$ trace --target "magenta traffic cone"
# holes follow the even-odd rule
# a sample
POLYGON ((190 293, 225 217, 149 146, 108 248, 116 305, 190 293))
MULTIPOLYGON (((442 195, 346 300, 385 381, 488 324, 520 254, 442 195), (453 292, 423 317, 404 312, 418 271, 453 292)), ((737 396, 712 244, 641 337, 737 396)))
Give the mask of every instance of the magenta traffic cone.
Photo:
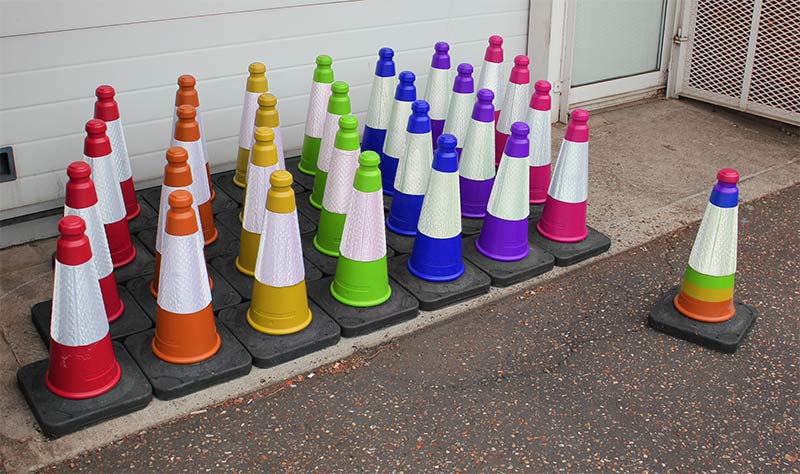
POLYGON ((486 49, 477 88, 479 90, 484 89, 488 89, 493 92, 495 106, 494 121, 497 122, 502 107, 503 99, 504 79, 503 68, 504 53, 502 47, 503 41, 503 37, 496 35, 489 37, 489 45, 486 49))
POLYGON ((495 179, 495 143, 494 112, 492 103, 493 95, 490 89, 481 89, 477 94, 477 101, 473 107, 472 114, 459 164, 459 173, 461 208, 462 217, 473 218, 483 218, 486 213, 486 209, 495 179))
POLYGON ((530 95, 529 88, 530 79, 529 58, 523 55, 517 55, 514 60, 514 65, 510 74, 509 82, 505 91, 501 108, 496 128, 495 149, 496 166, 499 165, 512 124, 526 119, 530 95))
POLYGON ((535 82, 535 91, 531 98, 527 118, 527 123, 531 131, 530 137, 531 147, 529 164, 530 179, 529 200, 530 204, 543 204, 546 199, 550 182, 551 166, 551 134, 550 117, 551 101, 550 94, 551 86, 549 82, 542 80, 535 82))

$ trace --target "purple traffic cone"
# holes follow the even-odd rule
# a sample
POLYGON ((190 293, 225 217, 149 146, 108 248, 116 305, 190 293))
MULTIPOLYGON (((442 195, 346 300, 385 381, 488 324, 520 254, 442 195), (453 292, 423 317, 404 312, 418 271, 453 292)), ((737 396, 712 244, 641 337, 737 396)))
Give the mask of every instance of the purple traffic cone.
POLYGON ((450 94, 450 78, 451 60, 449 54, 449 45, 445 42, 437 42, 435 45, 435 52, 431 61, 431 67, 427 82, 425 99, 430 105, 432 148, 436 147, 438 138, 443 132, 449 108, 450 94))
POLYGON ((444 133, 450 134, 456 137, 458 146, 455 150, 460 158, 463 145, 465 141, 468 127, 470 122, 470 116, 475 100, 475 92, 474 81, 472 77, 473 69, 472 65, 466 63, 462 63, 457 67, 458 74, 454 80, 453 89, 444 130, 444 133))
POLYGON ((487 206, 495 179, 494 108, 492 103, 493 95, 492 91, 488 89, 481 89, 477 94, 477 101, 474 106, 459 164, 459 175, 461 202, 461 213, 463 217, 474 218, 484 218, 487 206))

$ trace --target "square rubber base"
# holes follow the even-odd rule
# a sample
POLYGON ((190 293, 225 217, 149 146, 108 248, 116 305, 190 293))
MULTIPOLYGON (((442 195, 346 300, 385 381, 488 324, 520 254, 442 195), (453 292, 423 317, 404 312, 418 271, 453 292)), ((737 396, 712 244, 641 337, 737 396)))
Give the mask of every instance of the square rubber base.
POLYGON ((154 208, 147 203, 142 194, 137 193, 137 199, 141 208, 140 214, 132 220, 128 221, 129 233, 134 234, 144 229, 158 226, 157 225, 158 214, 156 208, 154 208))
MULTIPOLYGON (((335 274, 338 258, 325 255, 321 253, 314 247, 313 242, 314 234, 308 234, 302 236, 301 240, 304 258, 309 261, 326 276, 331 276, 335 274)), ((387 259, 390 258, 396 254, 392 248, 387 247, 387 259)))
POLYGON ((296 194, 296 205, 299 215, 301 215, 312 221, 315 225, 319 223, 320 220, 321 210, 312 206, 309 200, 311 193, 309 192, 303 192, 305 193, 296 194))
POLYGON ((131 279, 145 275, 152 275, 154 271, 154 257, 141 242, 136 237, 132 235, 131 240, 137 252, 135 259, 129 264, 123 267, 114 270, 115 276, 118 283, 124 283, 131 279))
POLYGON ((227 172, 217 173, 212 176, 212 182, 217 192, 222 191, 233 201, 236 203, 237 207, 241 206, 243 201, 244 189, 237 186, 233 183, 233 177, 236 171, 232 170, 227 172))
MULTIPOLYGON (((212 307, 215 313, 223 309, 234 306, 240 303, 242 299, 238 292, 212 267, 207 266, 209 275, 213 281, 212 298, 212 307)), ((152 295, 149 290, 149 286, 152 280, 152 276, 146 276, 129 281, 126 286, 132 295, 134 299, 144 311, 147 316, 154 322, 156 321, 157 305, 157 300, 152 295)))
MULTIPOLYGON (((239 219, 239 214, 242 208, 223 211, 216 216, 216 222, 223 226, 235 236, 237 242, 236 244, 238 248, 242 227, 242 223, 239 219)), ((317 226, 316 224, 304 215, 298 212, 298 221, 301 235, 309 233, 316 232, 317 226)))
POLYGON ((406 236, 397 234, 387 229, 386 230, 386 238, 387 246, 392 249, 398 254, 410 254, 413 249, 415 238, 414 236, 406 236))
MULTIPOLYGON (((118 291, 121 299, 124 305, 124 312, 119 318, 109 325, 109 332, 112 340, 121 340, 128 336, 148 329, 152 327, 152 321, 135 301, 133 297, 124 286, 118 284, 118 291)), ((46 347, 49 347, 52 304, 52 299, 35 304, 31 309, 32 319, 35 327, 46 347)))
MULTIPOLYGON (((216 241, 209 245, 204 247, 205 258, 209 260, 218 256, 236 254, 239 249, 239 236, 233 234, 226 226, 217 225, 218 237, 216 241)), ((150 253, 155 254, 156 229, 147 229, 137 234, 136 236, 150 253)))
POLYGON ((484 220, 482 219, 471 218, 461 217, 462 232, 462 236, 467 237, 480 234, 484 220))
MULTIPOLYGON (((300 157, 294 157, 285 159, 286 169, 292 174, 293 180, 293 187, 297 186, 305 190, 309 191, 313 190, 314 176, 307 175, 299 171, 298 168, 300 157)), ((297 191, 300 191, 296 188, 297 191)))
POLYGON ((246 302, 233 308, 229 308, 220 313, 219 318, 247 350, 253 358, 253 365, 262 368, 272 367, 306 355, 336 344, 340 339, 340 329, 337 323, 314 303, 309 300, 309 306, 312 313, 312 321, 306 328, 294 334, 279 336, 265 334, 253 329, 247 321, 246 317, 250 304, 246 302))
POLYGON ((675 287, 668 292, 651 310, 648 320, 651 327, 657 331, 700 345, 707 348, 727 353, 735 353, 752 327, 758 315, 756 310, 750 306, 734 301, 735 315, 727 321, 720 323, 705 323, 687 317, 677 311, 673 302, 679 288, 675 287))
MULTIPOLYGON (((214 259, 209 263, 236 291, 241 296, 243 300, 251 300, 254 277, 250 277, 238 271, 235 265, 236 255, 219 257, 214 259)), ((308 260, 304 259, 306 279, 306 282, 321 279, 323 274, 312 264, 308 260)))
POLYGON ((52 393, 45 385, 45 377, 49 364, 49 359, 34 362, 23 367, 17 371, 17 382, 44 434, 51 438, 63 436, 101 422, 137 411, 147 406, 152 399, 152 389, 145 376, 123 346, 118 342, 113 344, 114 352, 122 372, 120 380, 114 388, 99 396, 82 400, 73 400, 60 397, 52 393))
POLYGON ((554 257, 540 249, 536 247, 531 247, 528 256, 518 261, 510 262, 497 261, 487 257, 480 253, 474 245, 479 236, 464 239, 462 249, 464 257, 490 276, 492 285, 496 287, 506 287, 527 280, 551 270, 554 265, 554 257))
POLYGON ((529 221, 531 221, 530 225, 534 225, 540 220, 544 206, 543 204, 529 204, 529 221))
POLYGON ((410 255, 404 255, 390 259, 388 263, 390 275, 418 299, 422 310, 431 311, 450 305, 487 293, 491 285, 491 281, 488 275, 469 262, 465 261, 465 273, 457 279, 449 282, 431 282, 414 276, 409 270, 407 266, 410 255))
POLYGON ((308 295, 316 303, 329 315, 334 319, 341 328, 343 337, 354 337, 362 335, 415 318, 419 311, 419 303, 407 290, 390 278, 389 283, 392 290, 392 295, 387 301, 380 305, 372 307, 353 307, 342 304, 331 295, 330 288, 333 278, 329 277, 308 284, 308 295))
POLYGON ((151 344, 155 333, 155 329, 133 335, 125 340, 125 346, 141 369, 152 386, 154 395, 161 400, 168 400, 184 396, 201 390, 248 374, 252 367, 251 356, 224 325, 217 324, 217 331, 221 339, 221 344, 217 353, 207 360, 192 364, 171 364, 160 359, 153 353, 151 344))
POLYGON ((563 243, 550 240, 542 236, 538 231, 535 225, 530 225, 529 236, 529 241, 532 247, 537 247, 554 256, 556 266, 570 266, 592 257, 599 255, 609 250, 611 243, 609 238, 600 232, 592 228, 587 226, 588 232, 587 238, 582 241, 573 243, 563 243))

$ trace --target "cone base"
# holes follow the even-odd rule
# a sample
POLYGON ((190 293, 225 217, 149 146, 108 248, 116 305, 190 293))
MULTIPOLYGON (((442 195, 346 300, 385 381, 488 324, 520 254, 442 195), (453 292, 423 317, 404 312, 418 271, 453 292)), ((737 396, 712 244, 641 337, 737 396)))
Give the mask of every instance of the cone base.
POLYGON ((462 229, 462 236, 466 237, 475 235, 479 234, 482 228, 484 221, 481 219, 462 217, 461 221, 462 229))
POLYGON ((170 364, 159 359, 151 350, 151 344, 155 331, 151 330, 131 336, 125 340, 125 346, 138 364, 153 387, 154 395, 159 399, 168 400, 180 397, 249 374, 251 367, 251 356, 224 325, 218 325, 217 329, 221 342, 218 352, 211 358, 201 362, 186 365, 170 364))
POLYGON ((232 181, 234 185, 240 188, 246 188, 246 176, 249 163, 250 150, 239 146, 237 150, 237 157, 234 176, 233 175, 232 181))
MULTIPOLYGON (((235 267, 235 256, 222 256, 214 259, 209 262, 210 267, 213 267, 215 271, 219 273, 242 298, 244 300, 250 300, 252 295, 254 279, 239 272, 235 267)), ((308 260, 304 259, 306 282, 321 279, 322 275, 321 271, 311 264, 308 260)))
POLYGON ((317 138, 304 135, 301 152, 301 155, 297 166, 297 170, 304 175, 313 176, 317 173, 317 163, 321 142, 321 138, 317 138))
POLYGON ((233 183, 233 176, 235 175, 235 171, 229 171, 227 172, 214 174, 211 179, 215 188, 221 191, 219 194, 224 194, 232 200, 238 205, 241 205, 244 199, 244 189, 237 186, 233 183))
POLYGON ((412 236, 400 235, 393 232, 386 232, 386 238, 387 246, 392 249, 398 254, 403 254, 412 253, 415 237, 412 236))
POLYGON ((114 273, 118 284, 122 284, 131 279, 144 275, 151 275, 154 270, 154 259, 153 255, 149 253, 144 245, 137 238, 131 238, 136 255, 134 260, 125 266, 120 268, 115 268, 114 273))
POLYGON ((609 250, 611 245, 610 239, 604 234, 588 226, 587 227, 588 233, 587 238, 579 242, 573 243, 564 243, 553 241, 541 235, 538 230, 537 226, 531 225, 529 232, 529 241, 532 247, 537 247, 554 256, 556 266, 570 266, 592 257, 599 255, 609 250))
POLYGON ((316 209, 321 210, 328 176, 328 172, 317 170, 311 195, 309 196, 308 200, 312 207, 316 209))
POLYGON ((705 323, 689 318, 678 312, 673 303, 679 287, 675 287, 666 293, 653 307, 648 318, 649 325, 655 330, 702 346, 711 349, 727 353, 734 353, 743 342, 757 318, 758 314, 754 308, 739 302, 734 302, 735 314, 728 320, 721 323, 705 323))
POLYGON ((304 216, 312 221, 315 225, 315 230, 321 216, 321 210, 311 205, 310 200, 311 193, 304 193, 295 196, 297 210, 299 214, 304 216))
POLYGON ((395 191, 394 187, 394 183, 399 162, 399 159, 380 153, 380 168, 382 180, 382 186, 383 194, 393 196, 395 191))
POLYGON ((127 222, 124 218, 117 222, 109 224, 104 224, 105 230, 109 245, 113 266, 115 270, 123 267, 133 262, 137 255, 137 250, 133 244, 127 222))
POLYGON ((296 192, 309 191, 313 189, 314 176, 304 173, 299 170, 300 158, 298 157, 294 157, 285 159, 286 169, 293 175, 293 188, 295 188, 296 192))
POLYGON ((411 195, 396 191, 393 194, 392 204, 389 215, 386 219, 386 228, 392 232, 397 234, 409 236, 416 236, 418 223, 424 198, 424 195, 411 195))
POLYGON ((137 192, 138 199, 140 206, 140 213, 135 220, 128 221, 129 231, 132 234, 139 232, 145 229, 156 228, 158 218, 157 213, 149 203, 144 198, 142 192, 137 192))
POLYGON ((419 300, 420 309, 430 311, 454 304, 487 293, 490 288, 491 281, 487 275, 469 262, 465 262, 465 271, 459 278, 446 282, 434 282, 421 279, 411 273, 408 267, 409 256, 404 255, 390 259, 388 263, 390 274, 401 286, 412 294, 419 300))
POLYGON ((489 258, 477 251, 475 244, 477 237, 464 239, 463 246, 463 257, 475 265, 482 271, 489 275, 492 285, 496 287, 506 287, 521 282, 550 271, 554 265, 554 257, 540 249, 532 246, 528 255, 523 259, 512 262, 500 262, 489 258))
POLYGON ((111 390, 97 397, 80 400, 72 400, 59 397, 46 388, 43 380, 50 364, 47 359, 23 366, 17 373, 17 382, 44 434, 50 438, 59 437, 98 423, 137 411, 147 406, 152 399, 151 386, 134 361, 120 343, 112 343, 114 353, 122 372, 121 380, 111 390))
POLYGON ((419 304, 415 297, 396 282, 390 279, 391 297, 382 304, 372 307, 354 307, 343 304, 336 300, 331 294, 330 289, 333 277, 329 277, 317 281, 308 283, 308 294, 310 299, 318 305, 340 325, 343 337, 354 337, 365 334, 412 319, 417 316, 419 309, 419 304))
POLYGON ((140 215, 141 211, 141 207, 137 199, 132 177, 127 179, 127 180, 120 182, 120 187, 126 211, 126 220, 131 221, 140 215))

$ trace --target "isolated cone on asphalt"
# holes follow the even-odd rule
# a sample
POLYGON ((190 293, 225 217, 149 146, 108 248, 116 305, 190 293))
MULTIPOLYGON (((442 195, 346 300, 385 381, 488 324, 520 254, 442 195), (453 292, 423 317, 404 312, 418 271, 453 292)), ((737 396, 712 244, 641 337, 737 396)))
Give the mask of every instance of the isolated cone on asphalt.
POLYGON ((393 60, 394 52, 391 48, 380 48, 379 57, 375 69, 375 76, 373 80, 367 112, 361 148, 378 153, 382 152, 390 117, 395 84, 395 64, 393 60))
POLYGON ((477 94, 477 100, 472 109, 472 113, 459 163, 459 174, 461 209, 462 216, 470 218, 484 218, 495 177, 495 135, 493 97, 492 91, 488 89, 480 89, 477 94))
POLYGON ((528 193, 529 185, 528 181, 529 127, 523 122, 516 122, 511 127, 511 135, 508 139, 506 145, 491 194, 480 235, 475 244, 478 252, 491 259, 501 261, 517 261, 526 257, 530 251, 528 240, 528 220, 529 212, 528 193))
POLYGON ((121 370, 114 354, 109 333, 109 327, 98 277, 93 260, 90 240, 85 233, 86 225, 80 217, 72 215, 62 218, 58 225, 60 236, 57 242, 50 341, 50 364, 45 379, 46 387, 56 395, 69 399, 84 399, 98 396, 111 390, 120 380, 121 370))
POLYGON ((586 215, 588 192, 588 168, 589 112, 583 109, 576 109, 571 114, 552 177, 541 217, 537 225, 537 230, 544 237, 555 242, 570 243, 582 241, 587 237, 586 215))
MULTIPOLYGON (((160 272, 164 237, 166 230, 166 221, 169 208, 168 198, 171 193, 178 190, 185 190, 191 193, 193 188, 192 173, 188 161, 188 152, 183 147, 175 146, 167 149, 166 156, 167 163, 164 168, 164 176, 161 188, 160 201, 156 233, 155 252, 155 262, 153 279, 149 287, 151 295, 157 298, 158 294, 160 272)), ((192 202, 193 209, 198 219, 198 226, 200 226, 199 213, 196 203, 192 202)), ((201 241, 202 236, 197 234, 201 241)))
POLYGON ((118 105, 115 99, 115 89, 109 85, 101 85, 96 90, 97 99, 94 109, 94 118, 106 121, 107 132, 111 145, 116 178, 119 183, 126 211, 126 219, 131 220, 140 214, 141 208, 136 197, 130 161, 119 111, 118 105))
MULTIPOLYGON (((474 81, 472 77, 473 69, 472 65, 466 63, 462 63, 457 68, 458 74, 454 80, 447 118, 444 129, 444 133, 453 135, 457 141, 457 152, 460 156, 470 122, 471 115, 476 98, 474 85, 474 81)), ((434 137, 435 140, 439 137, 434 137)))
POLYGON ((459 204, 458 157, 456 150, 457 140, 453 135, 443 134, 439 138, 426 193, 424 199, 412 252, 407 264, 409 271, 414 275, 424 280, 438 282, 451 281, 460 277, 466 271, 462 255, 461 220, 459 204))
POLYGON ((132 244, 126 216, 126 212, 121 190, 117 179, 110 141, 106 134, 106 123, 98 119, 92 119, 87 122, 85 129, 87 133, 84 144, 84 160, 92 169, 91 177, 96 189, 101 219, 103 223, 112 260, 115 268, 119 268, 132 262, 136 255, 136 249, 132 244))
MULTIPOLYGON (((379 169, 380 158, 375 152, 362 152, 359 158, 359 167, 356 172, 350 207, 345 221, 335 275, 330 287, 331 295, 342 304, 355 307, 370 307, 380 305, 389 299, 392 293, 388 278, 388 270, 386 258, 386 239, 383 218, 383 203, 381 189, 381 173, 379 169)), ((425 144, 430 149, 429 143, 425 144)))
POLYGON ((109 323, 118 319, 124 313, 124 304, 120 298, 114 273, 114 268, 98 205, 98 200, 94 184, 90 178, 92 170, 86 162, 72 162, 67 169, 68 181, 66 186, 64 216, 74 215, 83 219, 86 229, 86 234, 90 242, 94 266, 98 276, 101 293, 106 315, 109 323))
POLYGON ((316 57, 316 66, 314 72, 305 124, 305 129, 300 160, 298 166, 299 171, 308 175, 315 175, 317 171, 317 164, 321 141, 323 135, 326 112, 331 92, 331 86, 334 81, 334 73, 332 67, 332 57, 325 55, 321 55, 316 57))
POLYGON ((218 232, 215 226, 208 180, 200 135, 200 129, 196 117, 196 109, 190 105, 180 105, 177 110, 178 120, 175 125, 173 139, 170 146, 179 146, 187 150, 188 156, 188 161, 192 174, 192 188, 191 192, 193 199, 199 211, 205 245, 211 245, 218 237, 218 232))
POLYGON ((395 178, 400 157, 405 153, 406 139, 406 131, 408 119, 411 114, 411 103, 416 100, 416 88, 414 84, 415 76, 413 72, 403 70, 398 77, 398 82, 395 93, 383 150, 380 156, 381 162, 380 166, 383 183, 383 194, 393 195, 395 178))
POLYGON ((734 316, 735 312, 733 297, 737 258, 738 220, 738 188, 739 174, 735 169, 726 168, 719 171, 717 175, 718 182, 713 188, 702 220, 695 239, 680 289, 674 300, 675 308, 683 315, 694 320, 706 323, 719 323, 727 321, 734 316))
POLYGON ((213 184, 211 180, 210 165, 209 161, 210 159, 206 142, 206 136, 200 106, 199 95, 196 89, 196 79, 191 75, 186 74, 179 77, 177 83, 179 88, 176 92, 175 103, 175 113, 173 117, 173 122, 171 130, 173 130, 178 119, 177 112, 177 108, 182 105, 190 105, 194 107, 196 111, 196 117, 200 130, 200 138, 209 186, 209 190, 212 202, 216 196, 213 184))
POLYGON ((536 82, 534 86, 535 90, 531 98, 526 121, 531 130, 530 137, 531 148, 530 152, 529 203, 534 204, 544 204, 550 183, 551 169, 551 130, 550 121, 551 99, 550 94, 551 86, 549 82, 541 80, 536 82))
POLYGON ((509 136, 511 125, 519 121, 525 121, 527 117, 530 94, 529 87, 530 83, 529 58, 523 55, 517 55, 514 60, 514 65, 510 74, 509 81, 504 91, 503 100, 496 127, 495 151, 496 163, 498 167, 505 147, 505 143, 509 136))
POLYGON ((265 74, 266 70, 265 64, 258 62, 254 62, 248 68, 249 76, 247 81, 240 124, 237 156, 235 173, 233 179, 234 184, 242 188, 246 188, 246 175, 250 149, 252 142, 253 132, 255 120, 255 115, 258 108, 258 96, 269 91, 268 82, 265 74))
POLYGON ((495 104, 495 112, 494 121, 498 120, 503 101, 504 78, 503 69, 504 52, 502 47, 503 41, 503 37, 496 35, 489 37, 489 45, 486 49, 477 88, 479 90, 484 89, 488 89, 493 92, 495 104))
POLYGON ((442 134, 444 130, 450 104, 452 87, 450 78, 451 60, 449 54, 449 44, 445 42, 437 42, 434 47, 435 51, 431 61, 431 66, 427 82, 425 99, 430 105, 432 148, 436 147, 438 137, 442 134))
POLYGON ((202 242, 198 235, 199 231, 191 193, 179 189, 168 196, 169 208, 167 215, 161 262, 155 335, 152 341, 152 350, 157 357, 166 362, 174 364, 191 364, 208 359, 218 352, 221 341, 216 329, 211 300, 211 293, 202 242))
MULTIPOLYGON (((243 216, 239 253, 235 261, 236 268, 242 273, 249 276, 253 276, 255 271, 261 236, 264 232, 266 215, 265 207, 270 184, 270 176, 279 169, 277 149, 274 142, 274 131, 267 127, 258 127, 254 133, 255 141, 250 156, 250 163, 248 167, 248 177, 247 198, 244 203, 243 216)), ((277 239, 278 235, 272 234, 268 238, 277 239)))
POLYGON ((358 132, 358 119, 352 115, 345 115, 340 118, 338 123, 339 129, 336 135, 334 152, 331 158, 330 165, 317 232, 313 240, 314 247, 320 252, 329 256, 338 257, 343 228, 353 189, 353 182, 358 163, 360 152, 358 132))
POLYGON ((417 232, 417 227, 424 196, 427 189, 433 155, 432 149, 429 145, 431 129, 430 120, 428 115, 429 107, 427 102, 420 100, 413 103, 411 116, 407 120, 407 135, 405 152, 399 164, 394 184, 395 190, 386 224, 387 228, 396 234, 408 236, 414 236, 417 232))
POLYGON ((336 137, 339 127, 339 118, 351 113, 351 107, 348 84, 342 81, 336 81, 331 87, 332 92, 328 102, 328 106, 325 118, 322 138, 320 144, 316 171, 312 193, 309 197, 309 201, 314 208, 321 209, 332 155, 335 147, 336 137))
POLYGON ((247 320, 251 327, 257 331, 272 335, 286 335, 301 331, 311 323, 312 314, 308 304, 302 248, 294 192, 291 188, 292 180, 291 173, 279 169, 271 175, 266 207, 267 216, 264 231, 261 236, 256 265, 251 305, 247 312, 247 320))

